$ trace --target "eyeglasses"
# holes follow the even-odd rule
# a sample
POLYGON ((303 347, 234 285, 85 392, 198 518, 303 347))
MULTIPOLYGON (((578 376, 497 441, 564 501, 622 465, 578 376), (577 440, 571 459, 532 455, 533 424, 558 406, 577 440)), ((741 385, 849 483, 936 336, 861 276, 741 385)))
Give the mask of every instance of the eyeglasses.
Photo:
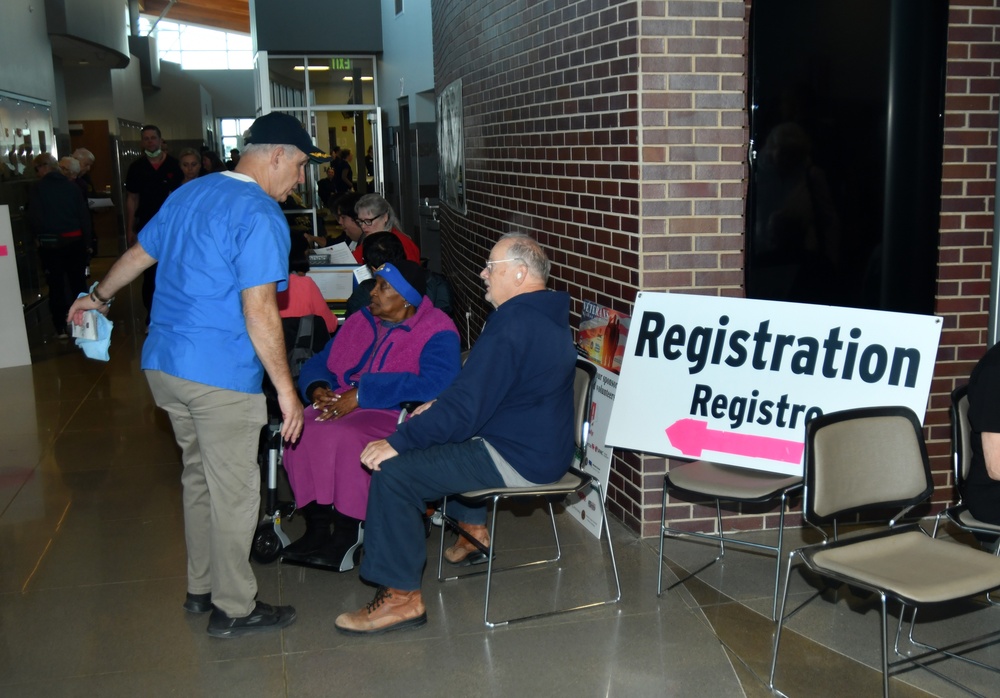
POLYGON ((522 259, 516 258, 504 258, 506 259, 494 260, 490 260, 485 263, 485 269, 487 274, 491 274, 493 270, 493 265, 506 262, 511 262, 515 261, 524 263, 522 259))
POLYGON ((366 226, 370 226, 387 214, 381 214, 375 217, 366 219, 364 218, 355 218, 354 220, 360 225, 366 226))

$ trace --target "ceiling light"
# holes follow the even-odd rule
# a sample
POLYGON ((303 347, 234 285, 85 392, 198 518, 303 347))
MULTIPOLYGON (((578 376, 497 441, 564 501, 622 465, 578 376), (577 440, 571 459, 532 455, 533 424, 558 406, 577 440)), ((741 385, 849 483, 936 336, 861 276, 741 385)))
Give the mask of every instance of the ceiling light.
MULTIPOLYGON (((308 65, 308 71, 329 71, 331 67, 327 66, 318 66, 308 65)), ((293 67, 295 71, 302 71, 306 70, 306 66, 298 65, 293 67)))

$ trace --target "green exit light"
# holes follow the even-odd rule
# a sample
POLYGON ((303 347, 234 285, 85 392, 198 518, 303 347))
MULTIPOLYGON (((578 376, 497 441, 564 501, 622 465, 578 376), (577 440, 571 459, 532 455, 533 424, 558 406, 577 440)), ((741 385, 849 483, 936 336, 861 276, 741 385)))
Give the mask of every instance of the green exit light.
POLYGON ((333 58, 332 61, 332 68, 335 70, 352 70, 352 63, 351 59, 345 58, 333 58))

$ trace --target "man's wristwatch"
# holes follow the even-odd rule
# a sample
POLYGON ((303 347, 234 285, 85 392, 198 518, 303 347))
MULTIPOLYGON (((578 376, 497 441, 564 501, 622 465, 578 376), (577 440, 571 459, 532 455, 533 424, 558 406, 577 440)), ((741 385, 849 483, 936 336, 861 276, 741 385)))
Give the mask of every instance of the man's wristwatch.
POLYGON ((91 300, 103 306, 107 306, 111 304, 114 299, 114 295, 110 298, 106 299, 102 298, 96 291, 98 285, 96 282, 91 290, 90 295, 91 300))

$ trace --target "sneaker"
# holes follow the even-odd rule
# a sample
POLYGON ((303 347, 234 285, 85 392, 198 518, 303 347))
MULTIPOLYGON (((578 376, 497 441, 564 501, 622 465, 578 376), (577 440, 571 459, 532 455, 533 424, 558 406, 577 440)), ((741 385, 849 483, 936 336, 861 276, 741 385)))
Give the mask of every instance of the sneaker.
POLYGON ((452 565, 461 566, 466 566, 485 563, 488 558, 490 543, 489 534, 486 525, 477 525, 460 522, 459 527, 480 545, 477 545, 460 533, 456 542, 444 551, 444 559, 452 565))
POLYGON ((248 615, 244 617, 230 617, 217 608, 213 608, 208 624, 207 631, 210 636, 228 639, 245 635, 276 630, 286 627, 293 623, 296 618, 296 613, 294 608, 290 606, 274 606, 257 601, 254 610, 248 615))
POLYGON ((200 614, 208 612, 212 610, 211 593, 195 594, 188 592, 183 607, 188 613, 200 614))
POLYGON ((336 630, 349 635, 374 635, 401 629, 423 626, 427 620, 425 607, 420 590, 404 591, 381 586, 377 589, 374 599, 363 608, 351 613, 341 614, 335 621, 336 630))

